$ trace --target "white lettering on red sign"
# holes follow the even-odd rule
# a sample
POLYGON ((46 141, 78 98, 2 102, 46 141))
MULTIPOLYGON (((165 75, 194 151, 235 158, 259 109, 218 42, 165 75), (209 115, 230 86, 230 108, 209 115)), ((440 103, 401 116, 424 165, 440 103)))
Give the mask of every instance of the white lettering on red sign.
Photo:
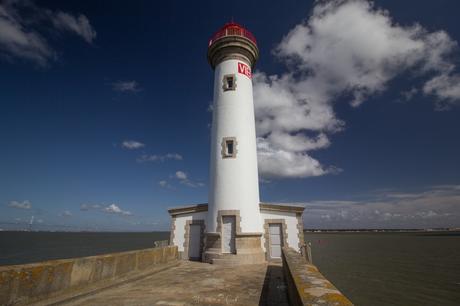
POLYGON ((249 66, 243 63, 238 62, 238 72, 247 76, 248 78, 252 78, 251 70, 249 66))

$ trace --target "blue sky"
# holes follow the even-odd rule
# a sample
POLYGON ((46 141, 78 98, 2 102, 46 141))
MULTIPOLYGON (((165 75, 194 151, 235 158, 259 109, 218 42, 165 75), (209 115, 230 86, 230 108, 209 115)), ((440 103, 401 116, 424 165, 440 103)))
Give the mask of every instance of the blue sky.
POLYGON ((207 202, 209 145, 213 72, 206 60, 207 41, 216 30, 232 18, 254 32, 261 52, 253 78, 257 126, 262 201, 300 203, 306 206, 305 227, 335 228, 358 227, 423 227, 460 226, 460 139, 460 91, 458 1, 376 1, 331 1, 235 2, 227 8, 214 1, 195 3, 174 1, 161 4, 151 1, 111 2, 75 1, 3 1, 0 9, 0 228, 24 228, 33 217, 36 229, 95 230, 167 230, 169 226, 168 207, 207 202))

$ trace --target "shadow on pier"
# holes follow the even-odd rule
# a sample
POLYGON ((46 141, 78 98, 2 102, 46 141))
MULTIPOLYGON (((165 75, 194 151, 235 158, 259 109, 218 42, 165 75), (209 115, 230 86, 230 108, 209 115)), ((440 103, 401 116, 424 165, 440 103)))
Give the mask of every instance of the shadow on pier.
POLYGON ((287 292, 287 287, 284 278, 283 274, 283 270, 281 262, 279 263, 270 263, 267 267, 263 286, 259 302, 259 306, 273 306, 278 305, 285 306, 289 305, 288 297, 287 292))

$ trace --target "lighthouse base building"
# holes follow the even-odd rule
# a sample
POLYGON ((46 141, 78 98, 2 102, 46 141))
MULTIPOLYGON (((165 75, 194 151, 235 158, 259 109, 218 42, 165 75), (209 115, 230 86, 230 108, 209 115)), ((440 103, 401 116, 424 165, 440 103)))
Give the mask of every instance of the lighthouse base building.
POLYGON ((247 264, 258 263, 266 261, 275 261, 281 259, 281 248, 285 246, 290 247, 299 251, 304 243, 302 214, 305 207, 281 204, 259 203, 263 231, 251 233, 240 231, 241 216, 238 211, 221 212, 219 216, 220 230, 214 233, 206 233, 206 221, 208 213, 208 204, 201 204, 186 206, 170 209, 168 213, 172 216, 170 243, 177 246, 181 258, 188 260, 197 260, 210 263, 224 263, 247 264))
POLYGON ((215 33, 209 42, 207 55, 208 61, 214 72, 213 120, 212 121, 208 203, 169 209, 172 219, 170 243, 176 245, 183 259, 200 260, 211 263, 248 264, 281 259, 281 249, 285 246, 299 250, 304 243, 302 217, 303 207, 288 205, 260 203, 252 80, 252 70, 258 58, 259 52, 255 37, 246 29, 235 23, 228 23, 215 33))

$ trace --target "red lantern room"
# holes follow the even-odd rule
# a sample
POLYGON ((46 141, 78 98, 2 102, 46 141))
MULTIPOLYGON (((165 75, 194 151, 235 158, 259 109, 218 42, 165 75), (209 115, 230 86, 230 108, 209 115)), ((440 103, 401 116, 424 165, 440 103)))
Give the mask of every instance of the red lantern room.
POLYGON ((230 58, 237 58, 245 62, 252 67, 253 67, 258 58, 259 53, 255 36, 249 31, 239 24, 232 22, 227 23, 212 36, 208 44, 208 60, 213 69, 221 62, 230 58))
POLYGON ((231 22, 225 24, 222 28, 215 32, 211 39, 209 41, 208 47, 209 47, 215 42, 219 39, 224 37, 231 36, 238 36, 243 37, 249 40, 257 46, 257 42, 255 36, 249 31, 237 23, 231 22))

